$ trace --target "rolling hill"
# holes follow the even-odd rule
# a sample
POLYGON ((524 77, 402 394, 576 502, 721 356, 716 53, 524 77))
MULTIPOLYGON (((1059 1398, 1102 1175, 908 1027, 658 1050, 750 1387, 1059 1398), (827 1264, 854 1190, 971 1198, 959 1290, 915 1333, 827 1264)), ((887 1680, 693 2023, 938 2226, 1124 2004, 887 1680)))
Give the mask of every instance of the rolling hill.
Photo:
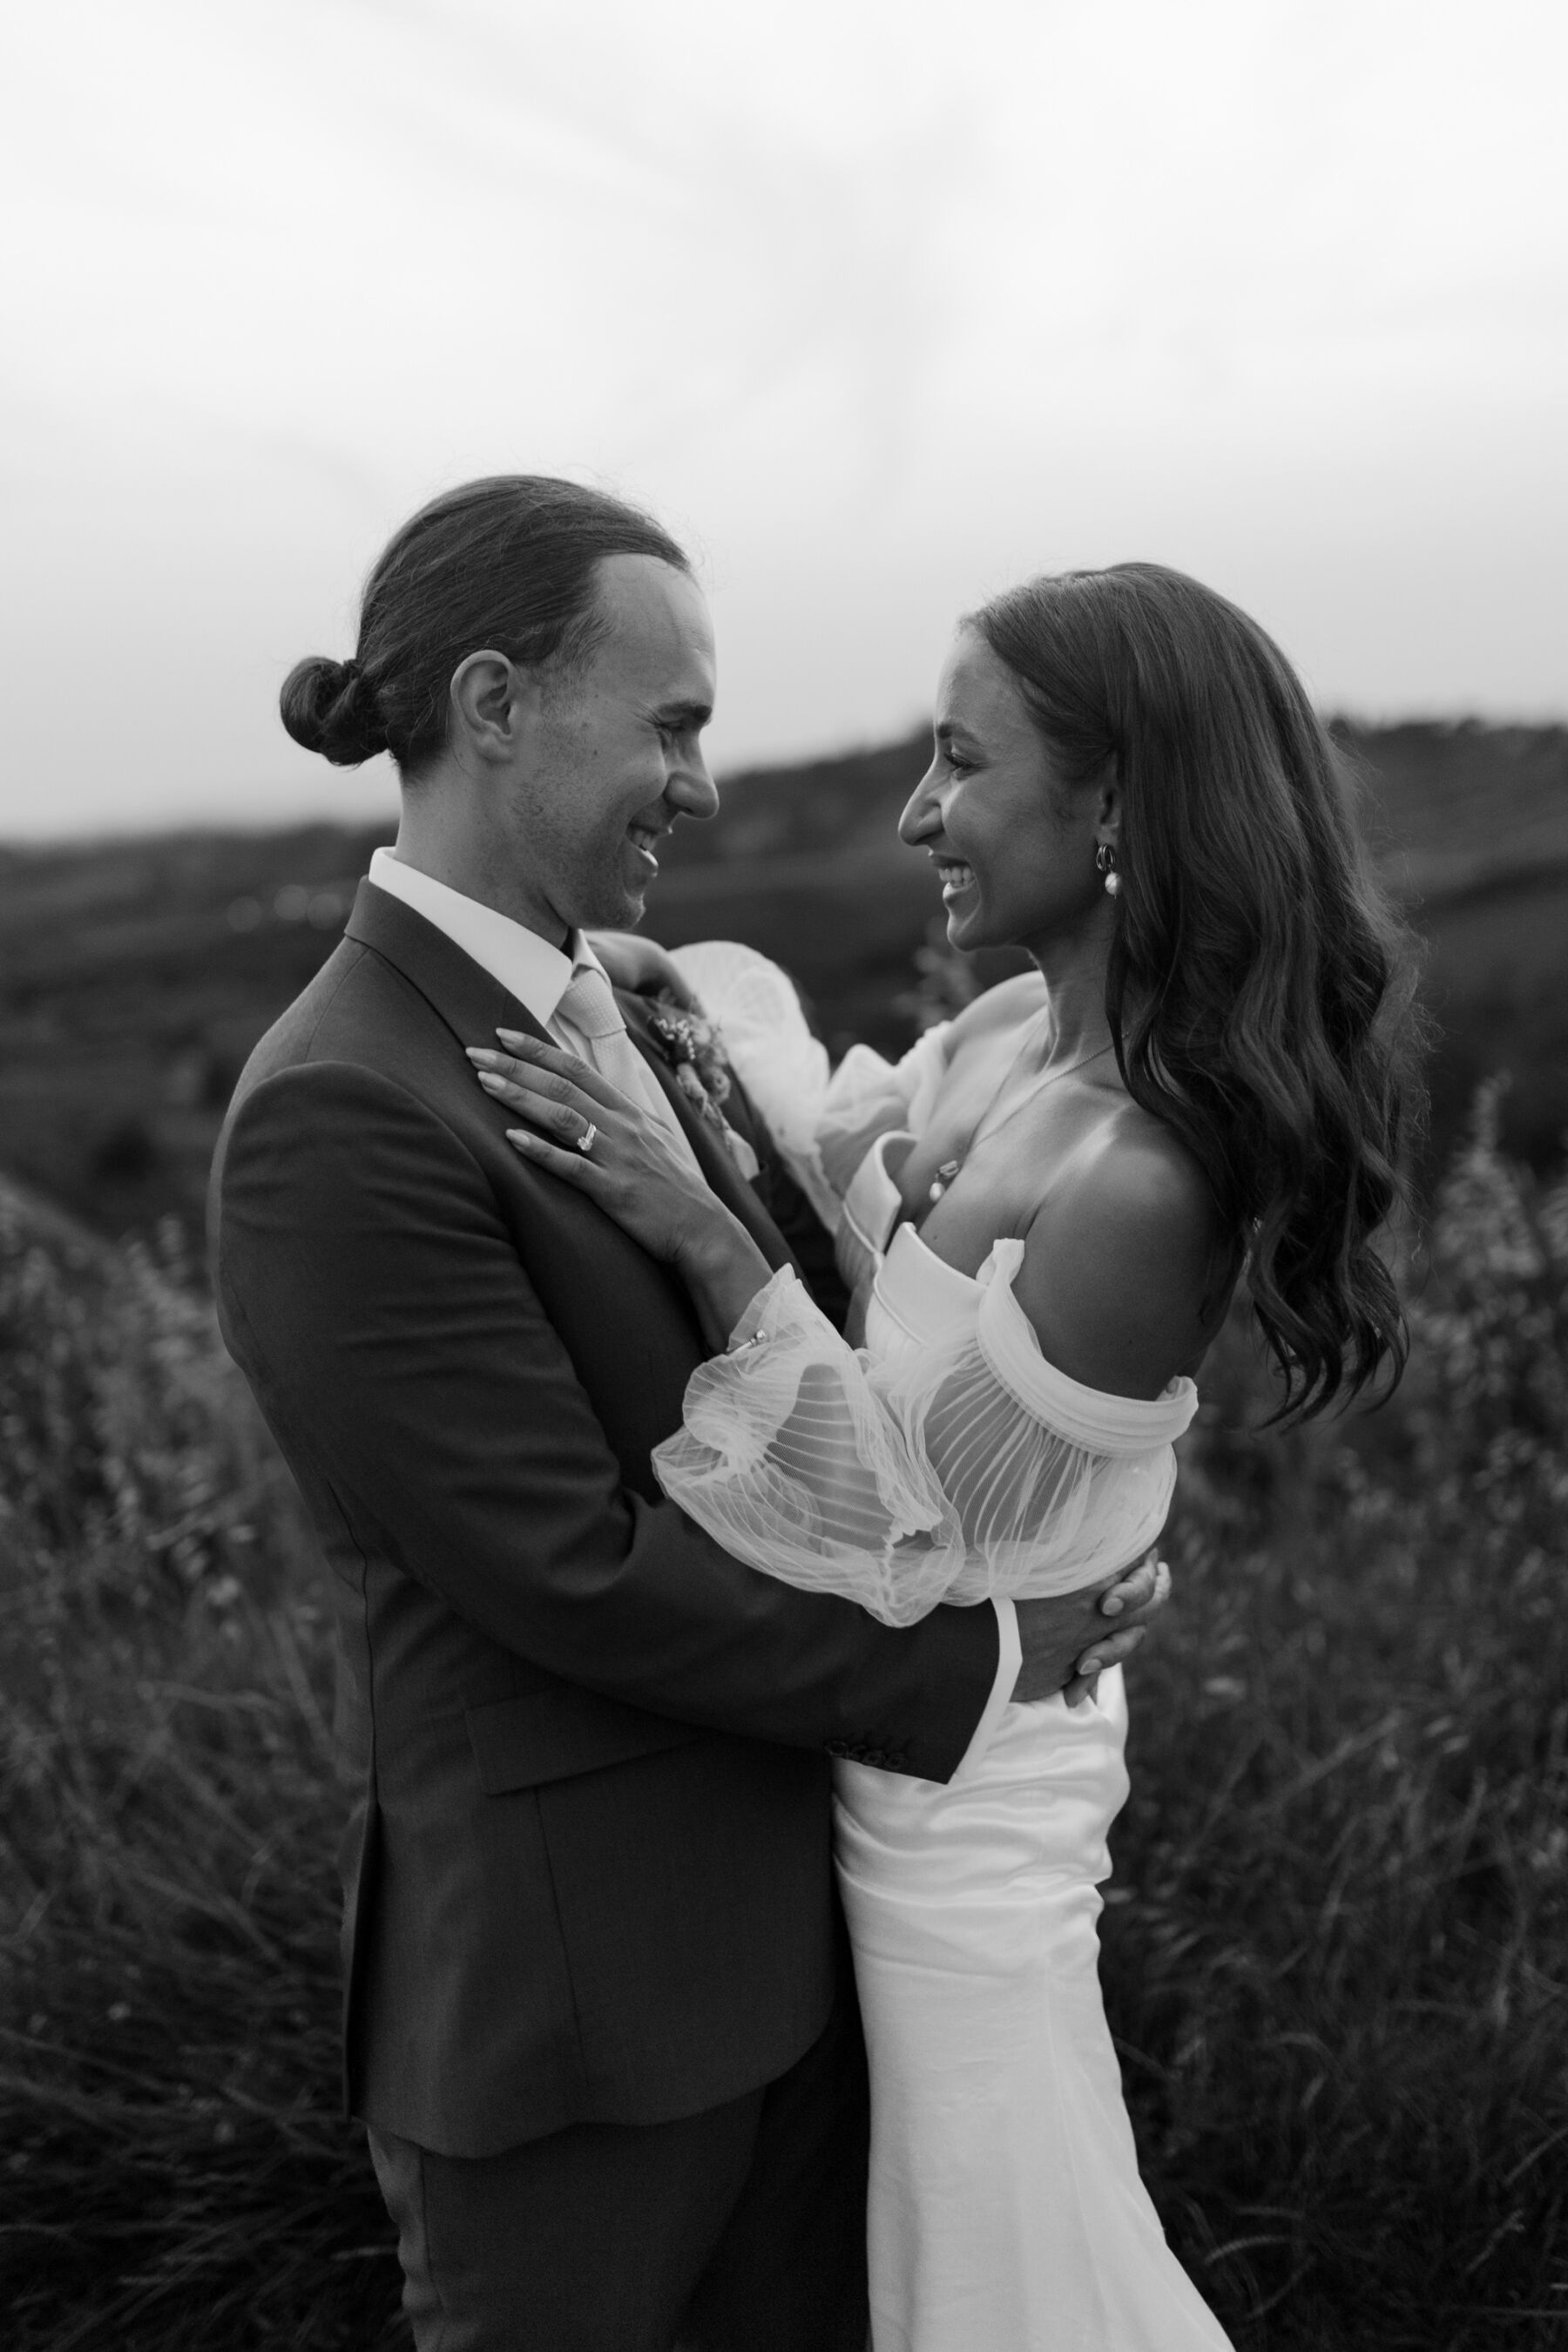
MULTIPOLYGON (((187 832, 59 847, 0 849, 0 1166, 108 1232, 142 1225, 165 1213, 199 1221, 207 1161, 230 1087, 252 1045, 331 950, 381 828, 320 824, 267 833, 187 832)), ((1434 1071, 1435 1144, 1449 1139, 1475 1079, 1496 1067, 1512 1071, 1508 1141, 1540 1165, 1554 1158, 1568 1123, 1568 730, 1416 724, 1369 730, 1341 723, 1337 731, 1361 777, 1364 818, 1385 874, 1428 941, 1426 992, 1441 1033, 1434 1071)), ((858 1034, 893 1047, 910 1034, 912 960, 940 907, 928 864, 897 842, 895 820, 928 755, 924 735, 880 749, 734 777, 714 824, 677 829, 647 925, 667 944, 717 935, 748 940, 795 972, 835 1047, 858 1034)))

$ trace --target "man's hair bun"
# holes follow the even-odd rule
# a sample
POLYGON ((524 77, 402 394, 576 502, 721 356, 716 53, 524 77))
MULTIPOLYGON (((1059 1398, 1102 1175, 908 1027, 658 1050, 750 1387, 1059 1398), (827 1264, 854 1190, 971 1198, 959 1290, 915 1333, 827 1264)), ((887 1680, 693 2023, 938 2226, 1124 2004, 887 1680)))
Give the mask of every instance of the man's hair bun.
POLYGON ((388 748, 388 739, 375 688, 356 660, 340 661, 322 656, 309 656, 297 663, 284 682, 279 700, 282 723, 293 740, 337 765, 357 766, 388 748))
POLYGON ((468 482, 433 500, 405 524, 376 560, 363 593, 353 662, 305 659, 291 672, 279 698, 284 725, 297 742, 339 764, 353 765, 386 750, 406 784, 422 780, 439 763, 447 746, 453 675, 478 648, 496 650, 521 666, 537 669, 586 663, 605 626, 598 597, 598 566, 616 554, 646 556, 690 575, 690 563, 678 543, 651 519, 606 494, 552 477, 504 476, 468 482))

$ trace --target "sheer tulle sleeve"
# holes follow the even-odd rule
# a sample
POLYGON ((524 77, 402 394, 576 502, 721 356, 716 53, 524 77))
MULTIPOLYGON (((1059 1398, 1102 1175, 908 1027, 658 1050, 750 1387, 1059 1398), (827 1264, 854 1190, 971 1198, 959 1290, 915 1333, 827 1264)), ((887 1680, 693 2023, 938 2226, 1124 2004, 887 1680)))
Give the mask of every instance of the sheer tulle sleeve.
POLYGON ((842 1342, 787 1270, 759 1293, 734 1337, 755 1343, 700 1367, 688 1388, 683 1428, 653 1454, 663 1490, 734 1556, 795 1586, 847 1595, 889 1624, 910 1623, 945 1599, 968 1602, 1000 1594, 1066 1592, 1100 1580, 1133 1559, 1163 1526, 1175 1476, 1172 1444, 1196 1411, 1195 1389, 1184 1380, 1150 1402, 1108 1396, 1070 1381, 1043 1360, 1033 1328, 1011 1293, 1024 1244, 999 1243, 980 1278, 984 1286, 975 1323, 880 1368, 842 1342))

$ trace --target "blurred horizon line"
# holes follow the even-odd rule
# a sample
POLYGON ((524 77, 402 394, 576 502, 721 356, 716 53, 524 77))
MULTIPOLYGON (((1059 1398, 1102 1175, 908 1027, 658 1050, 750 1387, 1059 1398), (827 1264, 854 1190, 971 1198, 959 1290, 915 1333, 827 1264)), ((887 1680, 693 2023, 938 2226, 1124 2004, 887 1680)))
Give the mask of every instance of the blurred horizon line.
MULTIPOLYGON (((180 835, 258 838, 319 825, 347 831, 397 818, 396 798, 357 814, 338 803, 315 812, 293 782, 275 788, 287 793, 287 803, 273 815, 263 813, 228 817, 219 813, 166 811, 121 822, 86 823, 57 832, 0 833, 0 856, 47 855, 79 849, 104 850, 180 835)), ((1320 712, 1329 730, 1353 736, 1384 737, 1412 732, 1447 736, 1467 734, 1537 737, 1568 733, 1567 698, 1559 711, 1502 714, 1469 709, 1448 714, 1428 709, 1380 718, 1341 705, 1320 712)), ((714 774, 721 793, 766 780, 847 765, 914 747, 930 731, 928 719, 896 733, 858 737, 832 748, 789 756, 741 760, 714 774)), ((367 762, 367 802, 390 781, 384 761, 367 762)), ((331 770, 335 793, 355 789, 353 771, 331 770)), ((268 785, 248 785, 247 793, 265 794, 268 785)))

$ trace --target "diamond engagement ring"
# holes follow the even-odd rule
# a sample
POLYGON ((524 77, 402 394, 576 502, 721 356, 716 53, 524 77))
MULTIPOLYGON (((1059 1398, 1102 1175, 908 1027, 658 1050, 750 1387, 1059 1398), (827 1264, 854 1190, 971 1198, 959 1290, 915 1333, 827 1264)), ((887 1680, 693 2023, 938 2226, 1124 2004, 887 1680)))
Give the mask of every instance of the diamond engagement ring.
POLYGON ((574 1140, 574 1148, 585 1156, 590 1154, 597 1134, 597 1125, 590 1121, 582 1132, 574 1140))

